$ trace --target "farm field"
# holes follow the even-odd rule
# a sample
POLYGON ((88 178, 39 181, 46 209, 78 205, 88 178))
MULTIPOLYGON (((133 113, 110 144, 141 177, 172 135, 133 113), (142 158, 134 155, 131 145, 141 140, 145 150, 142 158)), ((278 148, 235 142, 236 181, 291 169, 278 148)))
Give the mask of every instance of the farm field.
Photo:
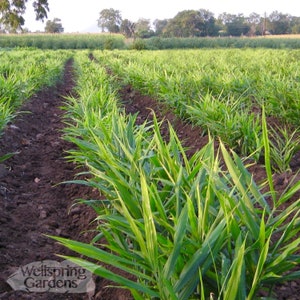
POLYGON ((299 49, 300 45, 300 40, 299 35, 274 35, 262 37, 210 37, 170 38, 155 37, 144 39, 127 39, 121 34, 109 34, 105 33, 83 34, 78 33, 70 34, 38 34, 24 34, 0 34, 0 48, 8 48, 8 49, 21 47, 25 48, 30 47, 47 50, 68 49, 92 49, 96 50, 129 49, 146 50, 187 49, 238 48, 255 48, 278 49, 299 49))
POLYGON ((3 34, 5 35, 0 35, 0 48, 28 47, 32 47, 38 49, 50 50, 65 49, 107 49, 124 48, 124 36, 120 34, 52 34, 11 34, 7 35, 3 34))
POLYGON ((271 151, 273 155, 273 168, 280 172, 286 171, 290 168, 278 160, 277 154, 285 152, 279 144, 283 137, 294 136, 295 140, 293 154, 298 148, 299 140, 297 140, 300 114, 299 87, 300 83, 298 72, 300 51, 272 50, 232 50, 196 50, 182 51, 178 50, 170 51, 141 52, 116 51, 104 53, 95 51, 95 55, 103 65, 107 65, 116 75, 122 77, 122 83, 130 85, 144 94, 150 95, 164 103, 169 107, 181 118, 190 121, 193 125, 200 126, 205 134, 209 132, 215 137, 219 138, 232 149, 244 156, 250 155, 256 161, 260 160, 262 147, 261 112, 263 107, 269 122, 273 122, 269 133, 274 141, 271 145, 271 151))
MULTIPOLYGON (((116 274, 100 267, 94 272, 104 279, 98 284, 96 296, 101 300, 116 297, 143 299, 254 299, 266 297, 270 299, 296 299, 299 287, 299 217, 299 114, 300 110, 298 50, 233 49, 207 50, 177 51, 49 51, 49 57, 36 53, 46 62, 56 56, 58 62, 56 78, 60 80, 64 64, 68 61, 64 79, 57 87, 44 89, 31 98, 24 110, 31 110, 33 115, 21 114, 7 120, 1 141, 0 156, 15 151, 15 155, 1 163, 1 208, 0 219, 7 232, 1 232, 1 242, 7 262, 1 262, 7 277, 12 268, 30 260, 47 259, 57 253, 70 255, 66 248, 79 253, 70 259, 87 268, 94 269, 95 265, 77 257, 86 257, 108 265, 108 270, 123 270, 116 274), (27 233, 19 241, 17 228, 23 227, 19 219, 23 212, 32 221, 24 226, 27 233), (105 287, 112 280, 126 287, 131 293, 105 287), (79 234, 97 217, 92 226, 96 231, 86 235, 79 234), (81 198, 80 205, 72 206, 76 198, 81 198), (22 255, 25 245, 29 254, 27 258, 22 255), (68 180, 72 183, 58 186, 55 184, 68 180), (53 239, 57 240, 63 247, 54 244, 53 239), (12 248, 19 248, 13 257, 12 248), (54 238, 40 237, 46 233, 54 238), (85 170, 78 178, 74 175, 85 170), (74 61, 72 72, 70 57, 74 61), (63 105, 65 114, 58 108, 63 105)), ((10 291, 6 286, 1 286, 0 295, 9 299, 26 297, 23 293, 10 291)), ((61 299, 56 295, 46 294, 35 299, 61 299)), ((3 88, 9 78, 3 70, 3 88)), ((22 50, 12 50, 9 55, 20 55, 22 50)), ((15 114, 18 105, 8 108, 15 114)))
POLYGON ((53 51, 45 51, 43 52, 38 50, 0 51, 0 122, 0 131, 2 131, 4 126, 10 121, 17 108, 21 106, 22 102, 27 99, 44 86, 51 86, 61 76, 63 68, 63 63, 68 55, 70 56, 70 52, 67 51, 54 53, 53 51))

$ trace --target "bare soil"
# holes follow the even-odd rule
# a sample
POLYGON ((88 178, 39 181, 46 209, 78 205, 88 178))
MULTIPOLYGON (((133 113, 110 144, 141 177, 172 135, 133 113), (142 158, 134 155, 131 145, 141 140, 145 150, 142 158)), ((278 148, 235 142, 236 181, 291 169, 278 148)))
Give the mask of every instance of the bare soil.
MULTIPOLYGON (((80 205, 73 206, 77 198, 98 199, 102 196, 96 191, 84 186, 59 183, 74 179, 80 170, 77 166, 65 160, 66 152, 74 146, 62 139, 63 121, 63 112, 60 108, 63 104, 64 96, 71 94, 74 85, 71 60, 66 65, 63 81, 53 88, 47 88, 38 93, 23 105, 18 116, 6 129, 0 139, 0 156, 6 153, 17 152, 14 156, 0 165, 0 299, 88 299, 88 295, 78 294, 66 295, 46 293, 28 293, 12 290, 6 282, 7 278, 19 267, 35 261, 50 259, 59 260, 55 254, 72 254, 43 234, 62 236, 89 243, 92 233, 85 230, 93 227, 94 212, 86 206, 80 205)), ((120 95, 127 113, 138 113, 137 123, 151 118, 151 110, 155 111, 159 119, 168 120, 174 127, 179 137, 189 149, 186 154, 191 155, 207 143, 207 136, 202 136, 201 129, 182 121, 169 110, 161 104, 147 96, 142 95, 127 85, 121 90, 120 95)), ((96 278, 96 292, 92 299, 122 300, 131 299, 130 292, 119 289, 106 287, 112 283, 100 278, 96 278)), ((279 299, 300 299, 300 281, 294 281, 275 288, 279 299)), ((276 189, 280 192, 285 188, 293 174, 275 175, 276 189)), ((263 180, 265 176, 262 166, 254 166, 252 170, 257 181, 263 180)), ((293 173, 300 169, 300 152, 293 159, 292 165, 293 173)), ((168 135, 167 122, 162 127, 163 136, 167 139, 168 135)))

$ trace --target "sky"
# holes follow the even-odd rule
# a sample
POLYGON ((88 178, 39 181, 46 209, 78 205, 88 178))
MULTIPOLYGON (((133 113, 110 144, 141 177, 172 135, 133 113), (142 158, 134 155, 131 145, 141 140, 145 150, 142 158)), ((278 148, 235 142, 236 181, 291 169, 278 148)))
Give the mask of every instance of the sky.
MULTIPOLYGON (((246 16, 253 12, 259 13, 260 15, 269 14, 276 10, 280 12, 289 14, 300 17, 300 7, 299 0, 250 0, 246 1, 238 0, 173 0, 150 0, 146 1, 130 0, 48 0, 50 10, 48 14, 48 20, 53 20, 55 17, 60 19, 65 32, 100 32, 100 28, 97 27, 97 21, 99 18, 99 13, 104 9, 112 8, 120 11, 123 19, 128 19, 134 22, 141 18, 150 19, 152 23, 155 19, 165 19, 172 18, 180 11, 191 9, 206 9, 215 14, 215 17, 224 12, 233 14, 242 13, 246 16)), ((25 17, 26 22, 24 27, 32 31, 44 31, 46 21, 35 21, 35 16, 32 7, 32 1, 28 1, 25 17)))

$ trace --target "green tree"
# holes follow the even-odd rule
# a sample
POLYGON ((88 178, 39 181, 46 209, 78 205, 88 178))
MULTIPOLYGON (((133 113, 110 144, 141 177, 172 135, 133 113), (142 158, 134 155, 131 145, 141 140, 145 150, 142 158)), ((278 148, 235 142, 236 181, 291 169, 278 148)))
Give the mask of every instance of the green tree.
POLYGON ((291 27, 290 25, 292 18, 290 15, 281 13, 277 11, 275 11, 271 13, 268 18, 268 30, 273 34, 284 34, 291 33, 291 27))
POLYGON ((151 29, 150 20, 148 19, 140 18, 135 24, 135 36, 141 38, 148 38, 154 35, 153 29, 152 31, 151 29))
POLYGON ((118 33, 120 32, 120 28, 122 23, 122 19, 120 11, 112 8, 108 9, 104 9, 100 12, 100 16, 98 20, 98 27, 102 28, 102 32, 106 30, 111 33, 118 33))
POLYGON ((223 13, 218 16, 218 20, 222 25, 227 26, 225 25, 234 21, 236 17, 236 15, 232 14, 230 14, 225 12, 223 13))
POLYGON ((174 18, 170 20, 165 28, 166 35, 170 36, 181 37, 193 37, 200 36, 215 35, 216 28, 215 27, 215 19, 212 13, 206 10, 200 9, 202 10, 185 10, 178 13, 174 18))
MULTIPOLYGON (((0 23, 1 27, 7 31, 14 32, 18 30, 22 30, 22 26, 24 25, 25 21, 23 16, 26 10, 26 5, 29 0, 0 0, 0 23)), ((40 20, 44 21, 47 17, 47 13, 49 10, 48 0, 37 0, 32 2, 33 7, 36 14, 36 20, 40 20)))
POLYGON ((219 21, 223 26, 224 30, 226 31, 227 35, 234 36, 238 36, 245 35, 250 31, 251 27, 247 19, 243 14, 237 14, 239 15, 224 13, 220 15, 219 16, 219 21))
POLYGON ((233 22, 228 23, 227 26, 227 31, 229 35, 233 36, 237 36, 246 35, 250 30, 250 26, 248 22, 247 24, 247 20, 243 14, 239 14, 234 18, 233 22))
POLYGON ((129 20, 127 19, 123 19, 120 28, 120 32, 126 36, 124 37, 130 38, 134 36, 135 28, 135 24, 129 20))
POLYGON ((166 33, 171 36, 180 37, 184 37, 199 36, 199 26, 201 26, 199 16, 197 11, 195 10, 185 10, 180 12, 172 19, 171 19, 166 28, 166 33))
POLYGON ((247 19, 247 21, 250 27, 249 34, 251 36, 263 34, 263 18, 258 14, 254 12, 252 13, 251 13, 247 19))
POLYGON ((300 17, 292 17, 291 24, 291 30, 293 34, 299 34, 300 32, 300 17))
POLYGON ((50 33, 60 33, 64 32, 64 29, 61 23, 61 19, 57 18, 54 18, 53 21, 48 20, 46 23, 45 30, 45 32, 50 33))
POLYGON ((217 33, 219 29, 216 25, 216 19, 214 18, 214 14, 208 10, 202 9, 201 8, 198 12, 199 15, 201 19, 202 24, 201 29, 202 27, 201 36, 215 36, 217 33))
POLYGON ((155 35, 160 36, 162 36, 164 33, 166 27, 168 23, 168 20, 166 19, 161 20, 157 19, 153 21, 153 23, 155 31, 155 35))

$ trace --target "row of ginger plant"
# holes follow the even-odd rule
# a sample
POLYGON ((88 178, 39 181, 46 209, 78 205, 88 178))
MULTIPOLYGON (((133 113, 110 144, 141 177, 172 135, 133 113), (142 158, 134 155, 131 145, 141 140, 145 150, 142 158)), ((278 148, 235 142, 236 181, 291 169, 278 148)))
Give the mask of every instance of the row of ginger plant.
POLYGON ((264 106, 267 117, 277 119, 277 126, 269 131, 271 143, 272 164, 274 171, 281 173, 290 170, 290 163, 294 154, 299 150, 300 85, 298 72, 300 52, 296 50, 236 49, 203 49, 205 50, 167 51, 154 51, 136 52, 132 51, 94 52, 99 61, 109 66, 114 73, 121 78, 124 84, 129 84, 146 94, 151 95, 170 106, 179 116, 202 128, 204 134, 210 133, 215 137, 220 137, 224 143, 244 157, 251 155, 254 160, 259 161, 263 156, 263 149, 261 125, 261 107, 264 106))
MULTIPOLYGON (((18 111, 22 104, 39 90, 45 87, 54 85, 61 77, 63 73, 64 64, 68 58, 73 54, 70 51, 58 52, 24 49, 10 50, 12 51, 5 50, 0 50, 0 134, 19 112, 18 111)), ((0 162, 11 156, 13 154, 5 154, 0 157, 0 162)))
POLYGON ((264 157, 267 177, 265 182, 268 192, 262 193, 262 187, 256 184, 243 162, 236 153, 227 149, 222 142, 216 152, 212 137, 205 147, 188 158, 182 145, 170 124, 170 139, 166 143, 160 133, 160 124, 154 116, 153 122, 135 125, 136 115, 126 115, 120 103, 113 83, 103 67, 89 59, 87 52, 78 52, 75 56, 75 66, 77 77, 76 96, 67 97, 65 107, 67 111, 65 138, 76 145, 75 149, 69 152, 68 159, 86 167, 89 179, 71 181, 80 184, 85 184, 99 190, 104 200, 86 199, 81 201, 94 208, 97 214, 94 224, 96 228, 95 238, 89 244, 59 237, 52 237, 62 244, 78 253, 80 257, 66 257, 100 276, 111 280, 122 287, 129 289, 135 299, 257 299, 262 291, 267 292, 270 299, 277 296, 272 293, 274 285, 299 278, 300 274, 294 267, 300 262, 299 247, 299 208, 300 200, 289 201, 300 188, 300 182, 289 186, 281 195, 277 195, 273 185, 267 124, 263 107, 262 129, 264 157), (107 265, 125 271, 129 276, 114 273, 107 265))
POLYGON ((5 127, 8 122, 12 120, 17 110, 25 100, 29 99, 33 94, 43 87, 48 86, 52 86, 61 77, 65 61, 70 54, 70 52, 59 52, 21 49, 8 51, 4 50, 0 51, 0 132, 5 127))

